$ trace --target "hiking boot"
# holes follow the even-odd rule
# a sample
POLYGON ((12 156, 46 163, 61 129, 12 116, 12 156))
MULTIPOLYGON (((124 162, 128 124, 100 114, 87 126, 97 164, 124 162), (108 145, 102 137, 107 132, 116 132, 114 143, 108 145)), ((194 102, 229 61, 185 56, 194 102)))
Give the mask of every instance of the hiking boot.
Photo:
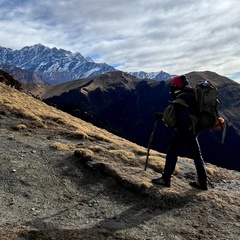
POLYGON ((170 180, 168 181, 165 180, 161 177, 162 178, 152 179, 152 183, 158 185, 167 186, 165 187, 170 187, 171 185, 170 180))
POLYGON ((195 188, 203 190, 208 190, 208 186, 207 182, 199 184, 198 182, 190 182, 189 185, 195 188))

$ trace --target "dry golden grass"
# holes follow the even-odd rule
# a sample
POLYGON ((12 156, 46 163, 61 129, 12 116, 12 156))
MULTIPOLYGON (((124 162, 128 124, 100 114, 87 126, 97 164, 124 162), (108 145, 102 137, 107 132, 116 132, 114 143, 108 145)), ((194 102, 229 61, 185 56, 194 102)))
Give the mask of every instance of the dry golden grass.
POLYGON ((91 159, 94 154, 93 151, 90 150, 85 148, 77 148, 76 150, 75 148, 74 154, 78 157, 82 158, 86 158, 91 159))
POLYGON ((86 133, 79 130, 69 133, 69 137, 70 136, 74 138, 81 139, 88 139, 88 135, 86 133))
POLYGON ((68 151, 72 149, 73 149, 74 146, 71 147, 71 145, 64 144, 60 142, 55 142, 51 144, 50 147, 54 148, 61 151, 68 151))
POLYGON ((24 124, 18 124, 15 126, 13 126, 13 129, 18 130, 23 130, 27 128, 28 127, 24 124))
POLYGON ((208 175, 212 177, 216 180, 231 180, 235 178, 233 175, 229 174, 229 171, 226 169, 218 167, 219 168, 214 167, 209 164, 207 164, 206 169, 208 175), (211 166, 208 166, 209 165, 211 166))
POLYGON ((19 117, 25 119, 31 120, 33 125, 61 131, 76 137, 85 139, 90 138, 96 141, 102 141, 107 143, 116 145, 121 148, 123 141, 127 148, 128 147, 136 148, 136 151, 140 151, 144 152, 145 148, 138 147, 137 145, 130 142, 124 139, 122 139, 110 133, 103 129, 98 128, 93 125, 72 116, 53 107, 49 106, 42 102, 24 93, 11 88, 1 83, 0 84, 0 92, 1 90, 0 100, 1 110, 6 112, 7 114, 19 117))
POLYGON ((135 154, 126 150, 109 150, 110 155, 117 160, 120 159, 126 161, 134 161, 136 158, 135 154))
POLYGON ((90 146, 89 149, 93 151, 95 153, 108 153, 108 150, 106 148, 96 145, 92 145, 94 146, 90 146))
POLYGON ((210 174, 208 175, 214 176, 216 172, 216 170, 215 169, 210 167, 206 167, 207 174, 210 174))

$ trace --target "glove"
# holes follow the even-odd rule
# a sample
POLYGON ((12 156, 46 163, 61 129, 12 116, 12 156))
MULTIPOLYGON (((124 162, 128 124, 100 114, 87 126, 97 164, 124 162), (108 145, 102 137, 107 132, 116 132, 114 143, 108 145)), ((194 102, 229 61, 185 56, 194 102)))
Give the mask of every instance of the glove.
POLYGON ((163 113, 155 112, 155 120, 157 121, 161 119, 162 119, 163 113))

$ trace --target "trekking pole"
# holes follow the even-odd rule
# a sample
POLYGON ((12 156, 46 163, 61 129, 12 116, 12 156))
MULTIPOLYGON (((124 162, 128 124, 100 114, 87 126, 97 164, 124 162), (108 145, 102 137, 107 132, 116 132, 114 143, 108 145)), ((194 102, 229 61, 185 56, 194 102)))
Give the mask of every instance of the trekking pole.
POLYGON ((155 120, 154 125, 150 138, 148 145, 147 156, 146 156, 145 171, 146 171, 148 163, 149 154, 151 146, 151 145, 153 138, 157 125, 157 120, 155 120))

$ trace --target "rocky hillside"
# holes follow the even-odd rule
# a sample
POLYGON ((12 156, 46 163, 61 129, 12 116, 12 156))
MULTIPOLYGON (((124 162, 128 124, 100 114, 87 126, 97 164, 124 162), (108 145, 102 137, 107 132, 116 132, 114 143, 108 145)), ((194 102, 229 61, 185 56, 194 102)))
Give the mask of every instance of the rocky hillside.
MULTIPOLYGON (((145 79, 143 80, 135 78, 128 74, 118 71, 116 71, 96 77, 78 80, 71 82, 51 87, 41 95, 44 101, 78 117, 91 122, 98 126, 106 129, 111 132, 143 146, 147 146, 154 122, 154 113, 163 111, 171 97, 169 93, 169 87, 170 81, 157 81, 145 79)), ((200 80, 209 80, 215 83, 219 90, 221 101, 219 108, 220 115, 226 119, 227 123, 227 132, 224 144, 221 144, 221 132, 207 131, 201 133, 199 137, 205 161, 224 167, 231 169, 240 170, 240 161, 239 163, 240 150, 238 146, 240 145, 240 120, 239 116, 240 106, 240 85, 229 79, 212 72, 194 72, 187 74, 191 85, 195 86, 196 82, 200 80)), ((159 122, 152 146, 155 149, 162 152, 166 152, 170 140, 173 133, 171 129, 166 128, 162 122, 159 122)), ((187 154, 182 155, 187 157, 187 154)))
POLYGON ((0 69, 1 69, 9 74, 16 79, 22 83, 39 83, 46 84, 48 83, 44 81, 41 76, 34 72, 29 71, 25 70, 22 69, 14 66, 8 65, 6 65, 0 64, 0 69))
POLYGON ((240 191, 240 172, 223 169, 207 163, 207 170, 211 186, 208 191, 201 191, 191 188, 188 183, 196 177, 193 161, 186 158, 180 158, 172 180, 171 188, 158 187, 151 184, 151 179, 160 175, 165 161, 165 155, 156 151, 151 151, 147 171, 144 170, 147 149, 110 133, 89 123, 49 106, 38 100, 5 84, 0 83, 0 143, 1 164, 0 191, 1 207, 0 232, 1 240, 25 240, 36 239, 40 240, 93 239, 98 240, 109 239, 141 240, 146 239, 161 240, 168 239, 172 240, 176 239, 193 240, 202 239, 235 240, 239 239, 240 219, 240 207, 239 203, 240 191))
POLYGON ((12 76, 6 72, 1 70, 0 71, 0 82, 1 82, 16 89, 20 90, 22 87, 20 82, 18 81, 12 76))

